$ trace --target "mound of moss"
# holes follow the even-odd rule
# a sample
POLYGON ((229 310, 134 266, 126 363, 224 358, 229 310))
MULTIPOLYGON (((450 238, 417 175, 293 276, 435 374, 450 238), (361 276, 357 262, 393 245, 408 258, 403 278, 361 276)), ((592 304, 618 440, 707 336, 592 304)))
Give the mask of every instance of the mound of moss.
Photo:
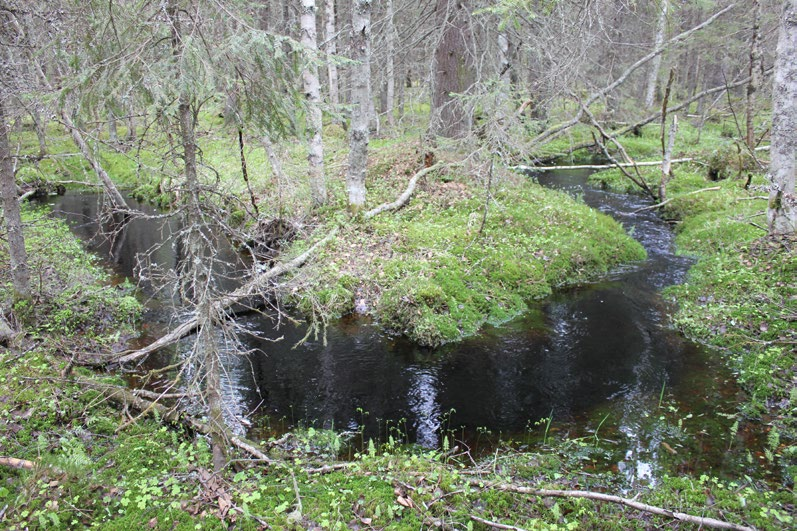
POLYGON ((561 192, 550 190, 525 180, 506 180, 492 191, 485 218, 484 191, 471 186, 463 175, 448 175, 428 180, 405 209, 366 221, 351 223, 309 271, 304 271, 287 286, 287 298, 308 314, 314 311, 323 315, 340 315, 354 310, 372 315, 384 326, 423 345, 436 346, 475 334, 485 324, 500 324, 525 312, 529 301, 546 297, 555 287, 596 278, 619 264, 646 258, 642 246, 626 234, 618 223, 561 192))

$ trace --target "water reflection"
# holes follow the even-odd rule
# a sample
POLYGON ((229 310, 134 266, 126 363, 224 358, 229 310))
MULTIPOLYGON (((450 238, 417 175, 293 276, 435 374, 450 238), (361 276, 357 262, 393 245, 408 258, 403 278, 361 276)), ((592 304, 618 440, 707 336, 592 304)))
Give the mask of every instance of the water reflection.
MULTIPOLYGON (((656 473, 651 469, 668 435, 650 419, 657 417, 656 408, 663 383, 673 396, 695 396, 694 382, 708 382, 705 352, 665 327, 666 308, 657 292, 661 287, 681 281, 691 261, 672 253, 672 233, 651 213, 629 214, 646 203, 637 198, 582 188, 585 175, 540 175, 540 182, 567 189, 620 220, 648 250, 649 260, 611 273, 604 282, 562 291, 536 307, 525 316, 498 329, 487 328, 480 336, 433 351, 418 347, 401 338, 388 337, 369 321, 347 318, 328 328, 326 342, 314 338, 293 349, 306 333, 305 327, 281 324, 261 315, 243 316, 238 323, 259 334, 240 338, 247 355, 230 355, 225 358, 223 381, 226 417, 231 420, 251 417, 264 423, 287 427, 301 422, 334 429, 363 430, 364 437, 386 438, 389 427, 400 428, 407 440, 429 447, 440 446, 444 430, 473 442, 481 428, 508 436, 522 434, 535 422, 553 414, 553 424, 593 422, 597 410, 625 436, 617 443, 628 458, 617 463, 631 481, 647 481, 656 473)), ((121 273, 132 276, 141 255, 148 252, 155 263, 174 268, 180 252, 169 241, 179 226, 174 222, 134 220, 116 245, 100 242, 99 250, 109 253, 121 273)), ((67 195, 56 204, 83 238, 90 240, 97 234, 86 221, 96 215, 96 200, 67 195)), ((170 358, 162 353, 150 363, 168 364, 170 358)))

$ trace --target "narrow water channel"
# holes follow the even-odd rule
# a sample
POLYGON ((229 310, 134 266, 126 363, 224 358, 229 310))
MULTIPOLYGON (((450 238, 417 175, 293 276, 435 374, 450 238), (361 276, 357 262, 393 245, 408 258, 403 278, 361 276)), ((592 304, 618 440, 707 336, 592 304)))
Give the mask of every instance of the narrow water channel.
MULTIPOLYGON (((452 445, 459 439, 477 453, 500 439, 529 445, 553 436, 585 437, 600 444, 607 464, 624 472, 629 483, 652 482, 664 471, 760 472, 755 453, 763 448, 746 427, 732 432, 738 390, 717 358, 666 326, 669 308, 659 293, 662 288, 683 281, 691 261, 674 253, 672 231, 651 212, 632 213, 647 203, 641 198, 597 190, 585 185, 588 173, 558 172, 533 177, 546 186, 564 189, 620 221, 648 250, 648 260, 615 270, 600 282, 566 289, 533 307, 525 316, 460 343, 430 350, 384 333, 377 324, 358 318, 344 318, 328 327, 326 341, 311 340, 297 346, 307 330, 259 316, 244 316, 240 322, 257 334, 241 338, 251 354, 226 358, 223 387, 228 417, 253 422, 252 435, 262 437, 299 425, 357 432, 359 440, 395 438, 427 447, 440 447, 445 436, 452 445)), ((96 239, 97 196, 68 194, 51 200, 55 214, 68 219, 76 232, 111 262, 119 276, 136 278, 138 256, 156 248, 150 259, 165 268, 174 266, 180 251, 169 239, 177 228, 177 221, 135 220, 115 244, 96 239)), ((152 339, 164 330, 173 315, 144 279, 144 290, 150 301, 141 343, 152 339)), ((149 363, 166 364, 176 352, 161 354, 149 363)))

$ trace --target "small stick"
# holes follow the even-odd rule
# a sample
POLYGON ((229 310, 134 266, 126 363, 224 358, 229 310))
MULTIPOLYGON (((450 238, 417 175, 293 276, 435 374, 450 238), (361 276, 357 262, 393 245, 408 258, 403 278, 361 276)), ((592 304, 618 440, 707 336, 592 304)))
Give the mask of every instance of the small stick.
POLYGON ((689 192, 666 200, 660 203, 637 209, 632 212, 633 214, 662 207, 663 206, 676 199, 690 195, 708 191, 717 191, 721 189, 720 187, 710 187, 689 192))
POLYGON ((516 526, 503 524, 486 520, 471 514, 470 518, 475 521, 493 528, 498 529, 516 531, 526 531, 525 529, 516 526))

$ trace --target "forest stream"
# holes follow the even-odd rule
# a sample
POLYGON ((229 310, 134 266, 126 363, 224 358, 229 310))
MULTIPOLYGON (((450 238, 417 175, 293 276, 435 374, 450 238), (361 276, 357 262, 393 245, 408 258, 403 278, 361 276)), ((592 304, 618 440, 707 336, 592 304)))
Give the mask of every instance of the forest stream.
MULTIPOLYGON (((251 438, 261 439, 298 426, 353 432, 353 444, 394 439, 431 448, 466 444, 474 453, 486 453, 500 440, 513 442, 518 446, 538 444, 564 435, 588 444, 572 447, 588 451, 607 467, 621 470, 629 485, 655 483, 660 474, 709 471, 716 475, 743 470, 751 476, 773 477, 764 457, 764 427, 735 420, 741 392, 717 355, 688 340, 667 325, 669 306, 660 293, 663 288, 683 281, 692 260, 674 253, 672 231, 653 211, 633 212, 650 203, 640 197, 601 191, 586 185, 588 172, 549 172, 533 177, 543 185, 566 190, 616 219, 648 250, 648 260, 618 268, 599 282, 565 289, 533 306, 526 315, 497 328, 488 327, 476 337, 432 350, 386 334, 379 325, 361 317, 346 317, 328 326, 325 343, 320 336, 297 346, 308 330, 251 313, 239 321, 256 334, 241 338, 250 355, 227 355, 223 375, 224 400, 230 421, 240 430, 248 429, 251 438)), ((56 215, 67 219, 75 232, 108 261, 120 279, 127 277, 140 284, 147 304, 142 332, 134 347, 153 340, 168 328, 174 314, 162 296, 155 295, 146 279, 138 279, 137 257, 151 250, 150 261, 173 268, 180 251, 169 241, 177 221, 136 219, 113 244, 97 238, 98 195, 70 193, 49 200, 56 215)), ((146 368, 167 365, 179 352, 160 353, 148 360, 146 368)), ((142 211, 154 213, 152 206, 135 204, 142 211)))

